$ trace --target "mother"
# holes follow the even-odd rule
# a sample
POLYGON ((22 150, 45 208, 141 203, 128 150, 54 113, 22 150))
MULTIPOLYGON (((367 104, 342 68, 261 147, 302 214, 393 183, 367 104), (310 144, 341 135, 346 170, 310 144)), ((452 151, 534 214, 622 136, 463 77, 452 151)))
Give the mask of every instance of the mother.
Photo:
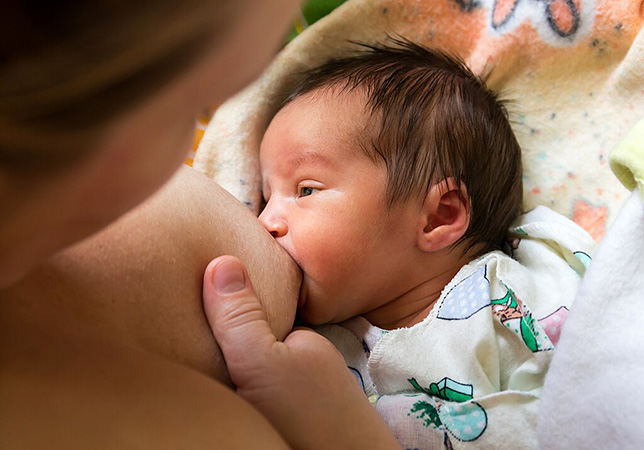
POLYGON ((0 77, 0 426, 0 448, 92 448, 99 442, 101 447, 188 448, 281 448, 285 443, 262 416, 212 377, 228 381, 202 312, 200 298, 202 273, 209 260, 223 253, 235 253, 244 260, 276 334, 285 335, 293 316, 299 272, 252 217, 212 182, 184 169, 155 197, 102 232, 82 242, 152 194, 177 169, 190 142, 195 114, 203 107, 221 102, 256 76, 275 49, 298 0, 209 0, 113 0, 88 2, 60 1, 46 7, 32 1, 11 1, 3 5, 0 77))

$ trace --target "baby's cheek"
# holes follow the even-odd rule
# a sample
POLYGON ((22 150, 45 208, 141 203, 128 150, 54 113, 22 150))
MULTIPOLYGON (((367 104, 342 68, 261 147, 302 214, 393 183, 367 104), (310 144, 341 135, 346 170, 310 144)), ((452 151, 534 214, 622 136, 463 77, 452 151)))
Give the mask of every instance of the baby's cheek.
POLYGON ((333 277, 332 276, 337 270, 337 266, 342 264, 343 255, 338 248, 331 243, 319 243, 321 245, 311 246, 303 257, 302 264, 303 267, 311 277, 319 281, 326 280, 333 277))
MULTIPOLYGON (((348 283, 359 266, 362 259, 357 249, 347 245, 341 245, 332 242, 327 245, 323 245, 318 248, 313 258, 312 270, 315 271, 315 277, 321 283, 327 283, 329 289, 341 289, 342 285, 348 283)), ((360 248, 360 244, 356 244, 356 248, 360 248)))
POLYGON ((295 258, 307 275, 325 290, 330 291, 335 291, 342 288, 341 284, 346 284, 364 259, 364 252, 369 250, 373 245, 369 235, 351 223, 346 224, 346 217, 338 211, 336 220, 329 216, 321 223, 317 223, 312 232, 310 227, 307 234, 292 234, 294 250, 297 254, 295 258))

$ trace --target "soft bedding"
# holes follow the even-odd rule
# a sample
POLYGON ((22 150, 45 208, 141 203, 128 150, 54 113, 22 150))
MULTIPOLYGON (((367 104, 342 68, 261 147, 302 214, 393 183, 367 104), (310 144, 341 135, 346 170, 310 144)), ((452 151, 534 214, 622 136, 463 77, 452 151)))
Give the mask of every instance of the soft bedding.
POLYGON ((194 166, 220 183, 255 212, 259 211, 261 195, 257 154, 260 141, 271 115, 302 69, 318 64, 330 57, 354 51, 356 47, 348 41, 373 42, 385 40, 387 35, 398 35, 431 46, 446 48, 461 55, 478 74, 489 74, 489 85, 512 101, 509 107, 514 128, 523 150, 524 162, 525 209, 546 205, 577 222, 597 240, 601 240, 629 193, 612 174, 608 162, 609 151, 644 114, 644 5, 641 0, 349 0, 296 38, 280 53, 273 64, 257 82, 218 109, 206 129, 195 156, 194 166))

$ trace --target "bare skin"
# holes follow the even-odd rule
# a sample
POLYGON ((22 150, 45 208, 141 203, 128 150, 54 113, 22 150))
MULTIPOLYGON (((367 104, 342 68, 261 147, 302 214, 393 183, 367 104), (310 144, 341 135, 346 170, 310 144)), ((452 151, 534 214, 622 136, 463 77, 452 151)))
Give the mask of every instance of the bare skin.
MULTIPOLYGON (((13 170, 12 165, 0 167, 0 288, 0 347, 0 448, 155 448, 286 448, 284 440, 254 408, 210 376, 227 381, 213 340, 202 316, 200 280, 207 261, 224 252, 239 255, 250 268, 277 333, 284 334, 292 321, 300 274, 252 216, 205 179, 183 174, 160 195, 106 231, 79 245, 79 241, 101 230, 154 193, 173 173, 184 158, 193 136, 195 115, 205 107, 222 103, 258 75, 276 52, 298 4, 297 0, 225 2, 231 8, 219 9, 218 0, 212 0, 212 12, 230 15, 224 19, 228 25, 204 40, 202 53, 165 84, 150 76, 155 92, 79 137, 69 129, 51 130, 61 147, 84 154, 53 171, 13 170), (52 254, 75 243, 76 247, 51 259, 52 254), (284 311, 267 305, 283 305, 284 311)), ((82 73, 100 70, 100 64, 120 64, 128 50, 116 47, 114 58, 79 69, 79 84, 89 82, 82 73)), ((17 56, 19 64, 48 51, 50 43, 34 28, 34 53, 17 56)), ((149 45, 165 45, 151 31, 157 23, 138 29, 149 45)), ((9 1, 8 9, 20 10, 28 24, 39 8, 24 8, 9 1)), ((48 140, 32 145, 34 153, 53 158, 48 140)), ((82 28, 76 36, 65 45, 86 47, 82 28)), ((84 103, 88 115, 98 108, 91 96, 84 103)), ((119 14, 105 18, 118 29, 119 14)), ((94 23, 74 22, 73 27, 94 27, 94 23)), ((99 6, 111 11, 112 2, 101 2, 99 6)))
POLYGON ((284 444, 265 419, 231 391, 207 377, 212 377, 230 383, 223 361, 204 316, 201 300, 203 270, 211 259, 222 254, 234 254, 244 261, 276 335, 284 337, 292 325, 300 284, 300 270, 247 210, 209 179, 185 167, 159 194, 102 232, 48 260, 18 284, 0 294, 0 405, 0 447, 43 447, 87 448, 97 441, 116 448, 140 445, 152 448, 201 448, 215 445, 222 448, 246 448, 259 445, 252 440, 261 438, 261 448, 279 448, 284 444))
POLYGON ((280 343, 272 333, 261 304, 257 300, 250 278, 239 259, 229 256, 221 256, 208 265, 204 277, 204 305, 206 314, 224 354, 239 395, 246 399, 265 415, 293 448, 310 450, 319 449, 400 449, 399 445, 376 410, 371 405, 354 375, 348 371, 343 356, 328 340, 310 329, 295 329, 280 343))

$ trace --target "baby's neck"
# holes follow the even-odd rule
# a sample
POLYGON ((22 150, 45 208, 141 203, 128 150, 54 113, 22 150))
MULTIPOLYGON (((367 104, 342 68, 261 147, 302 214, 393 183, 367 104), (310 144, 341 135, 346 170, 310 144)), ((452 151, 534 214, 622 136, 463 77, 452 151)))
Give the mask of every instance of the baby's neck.
POLYGON ((429 314, 445 287, 456 275, 462 267, 474 259, 474 255, 468 254, 461 256, 452 254, 445 257, 443 264, 436 264, 436 260, 425 267, 420 266, 417 271, 417 275, 402 294, 378 308, 363 314, 368 321, 377 327, 388 330, 412 326, 423 321, 429 314))

